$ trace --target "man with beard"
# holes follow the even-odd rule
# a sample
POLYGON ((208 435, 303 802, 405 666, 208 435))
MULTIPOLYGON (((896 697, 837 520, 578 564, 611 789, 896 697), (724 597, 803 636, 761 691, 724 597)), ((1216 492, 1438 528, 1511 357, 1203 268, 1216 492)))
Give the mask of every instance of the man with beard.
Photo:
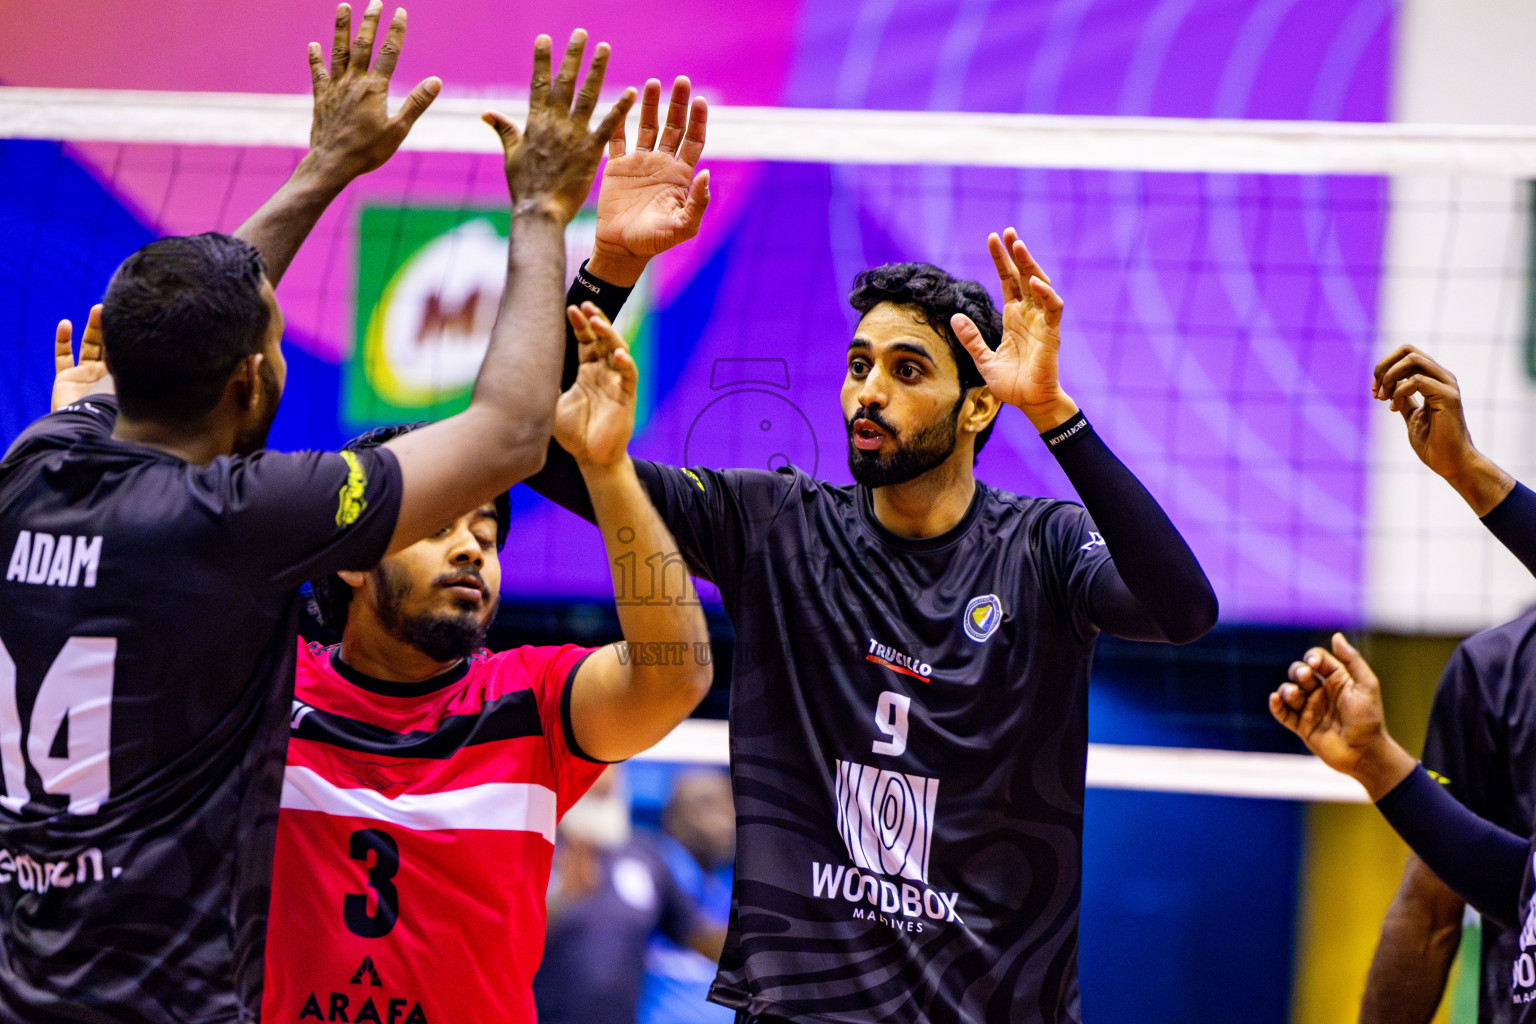
MULTIPOLYGON (((1076 973, 1089 662, 1096 634, 1181 644, 1202 636, 1217 619, 1217 599, 1188 546, 1150 494, 1105 446, 1057 379, 1062 301, 1012 229, 987 241, 1005 299, 1001 316, 983 287, 918 262, 883 266, 859 274, 849 299, 862 317, 847 348, 842 400, 854 486, 834 486, 798 471, 684 469, 638 460, 636 470, 693 572, 716 583, 735 629, 730 738, 738 853, 729 937, 710 996, 748 1021, 1028 1024, 1080 1020, 1076 973), (974 479, 974 463, 1004 403, 1025 413, 1084 504, 1012 495, 974 479)), ((597 244, 577 283, 611 319, 649 258, 677 240, 609 231, 599 218, 597 244)), ((589 519, 592 513, 575 467, 555 451, 530 486, 589 519)), ((681 153, 687 94, 676 90, 662 149, 681 153)))
MULTIPOLYGON (((315 601, 323 621, 342 632, 339 646, 301 645, 275 862, 272 929, 263 1020, 531 1022, 536 1018, 531 986, 545 938, 545 902, 557 821, 610 763, 652 746, 692 711, 709 689, 708 637, 700 604, 690 590, 668 601, 624 590, 628 560, 676 547, 641 486, 625 450, 633 421, 636 367, 621 343, 588 345, 577 384, 559 400, 554 435, 580 466, 613 569, 619 617, 626 642, 600 648, 524 647, 495 654, 479 649, 497 605, 510 502, 505 494, 383 560, 371 572, 344 572, 315 582, 315 601)), ((382 428, 346 446, 367 453, 416 429, 382 428)))
POLYGON ((630 90, 595 133, 589 127, 607 53, 601 46, 580 95, 574 93, 585 36, 575 36, 553 85, 548 37, 536 44, 532 108, 525 138, 500 118, 512 212, 507 288, 468 411, 370 452, 260 452, 283 388, 282 317, 271 290, 324 208, 354 178, 386 162, 439 89, 436 78, 420 84, 391 118, 386 95, 405 29, 405 12, 397 11, 375 56, 381 6, 374 0, 353 39, 349 7, 339 7, 329 71, 317 43, 309 48, 315 100, 310 150, 285 185, 237 234, 164 239, 128 257, 110 280, 99 321, 107 371, 82 398, 28 427, 0 463, 0 542, 7 565, 0 598, 0 1019, 36 1024, 252 1021, 259 1012, 276 817, 289 712, 299 583, 335 570, 368 569, 539 468, 550 436, 560 365, 563 229, 590 189, 601 150, 634 95, 630 90))

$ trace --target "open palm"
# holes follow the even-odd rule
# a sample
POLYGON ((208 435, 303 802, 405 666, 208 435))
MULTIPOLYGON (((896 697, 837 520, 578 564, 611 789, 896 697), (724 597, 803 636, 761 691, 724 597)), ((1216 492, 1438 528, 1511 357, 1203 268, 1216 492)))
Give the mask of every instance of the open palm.
POLYGON ((702 97, 689 98, 691 86, 687 78, 679 77, 673 87, 664 129, 658 123, 660 82, 648 80, 642 93, 640 125, 634 150, 627 150, 622 122, 609 143, 609 159, 602 176, 597 209, 597 245, 610 247, 631 257, 647 259, 697 235, 708 198, 708 171, 694 173, 705 144, 707 105, 702 97))
POLYGON ((960 313, 954 317, 951 325, 973 359, 988 388, 1000 401, 1020 408, 1033 420, 1039 417, 1062 418, 1051 414, 1071 403, 1059 382, 1060 323, 1064 302, 1052 288, 1044 271, 1028 252, 1012 227, 999 236, 994 233, 988 237, 988 249, 999 275, 1003 299, 1003 334, 996 350, 988 348, 975 324, 960 313))

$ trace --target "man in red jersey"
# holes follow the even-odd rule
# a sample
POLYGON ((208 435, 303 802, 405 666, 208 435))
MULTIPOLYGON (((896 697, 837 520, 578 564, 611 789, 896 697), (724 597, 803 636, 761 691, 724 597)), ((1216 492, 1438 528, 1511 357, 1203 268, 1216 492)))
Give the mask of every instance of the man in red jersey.
MULTIPOLYGON (((503 497, 445 525, 438 533, 384 559, 374 570, 333 575, 314 586, 322 618, 343 631, 339 646, 301 646, 279 825, 263 1020, 272 1024, 314 1020, 406 1024, 535 1020, 530 983, 542 953, 547 888, 557 820, 610 763, 654 745, 695 707, 710 685, 705 620, 689 582, 680 598, 645 604, 648 593, 625 594, 625 562, 677 548, 641 486, 625 449, 633 423, 636 370, 622 340, 590 306, 590 314, 571 312, 583 349, 579 378, 557 405, 556 436, 583 468, 613 571, 624 642, 601 648, 525 647, 494 654, 479 647, 496 608, 508 505, 503 497)), ((376 430, 348 446, 366 450, 412 428, 376 430)))

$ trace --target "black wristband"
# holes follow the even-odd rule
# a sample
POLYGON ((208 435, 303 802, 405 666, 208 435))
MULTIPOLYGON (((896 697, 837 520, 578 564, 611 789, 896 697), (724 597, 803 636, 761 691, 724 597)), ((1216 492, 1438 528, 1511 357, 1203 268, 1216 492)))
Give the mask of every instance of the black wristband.
POLYGON ((615 318, 633 291, 633 287, 624 287, 612 284, 590 274, 587 270, 587 261, 583 261, 576 273, 575 278, 568 293, 568 301, 574 305, 579 305, 581 301, 592 301, 610 321, 615 318))
POLYGON ((1091 433, 1093 429, 1080 409, 1076 414, 1064 423, 1041 434, 1041 438, 1049 448, 1054 449, 1071 439, 1091 433))

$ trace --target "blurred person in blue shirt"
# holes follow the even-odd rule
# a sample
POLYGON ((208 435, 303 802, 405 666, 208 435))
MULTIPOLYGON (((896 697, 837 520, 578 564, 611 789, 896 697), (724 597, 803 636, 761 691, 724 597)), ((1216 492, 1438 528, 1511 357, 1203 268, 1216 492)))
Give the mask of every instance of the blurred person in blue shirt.
MULTIPOLYGON (((675 780, 662 817, 663 832, 657 837, 656 848, 680 890, 690 897, 708 923, 724 928, 729 919, 735 850, 735 827, 732 794, 728 773, 714 768, 682 772, 675 780)), ((660 929, 650 939, 637 1016, 637 1024, 732 1024, 736 1012, 707 1000, 707 993, 716 973, 716 962, 690 945, 680 945, 660 929)))

